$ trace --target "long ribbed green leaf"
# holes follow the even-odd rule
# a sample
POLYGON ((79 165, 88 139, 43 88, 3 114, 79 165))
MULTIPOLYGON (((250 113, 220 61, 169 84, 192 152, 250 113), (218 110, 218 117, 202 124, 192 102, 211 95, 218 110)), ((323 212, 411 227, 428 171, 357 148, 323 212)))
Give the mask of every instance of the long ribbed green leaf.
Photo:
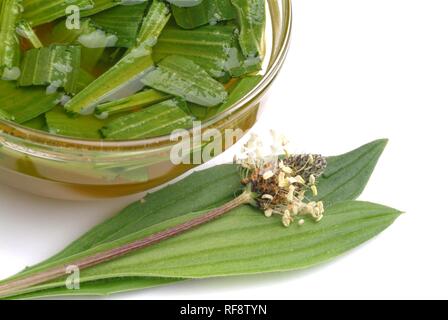
POLYGON ((97 105, 108 100, 113 100, 112 97, 118 90, 131 86, 130 91, 126 96, 133 93, 141 89, 140 80, 153 66, 153 62, 151 56, 151 49, 136 49, 122 59, 115 65, 74 97, 70 102, 65 105, 67 111, 80 114, 89 114, 93 113, 97 105), (132 84, 138 84, 135 90, 132 85, 132 84))
POLYGON ((129 48, 135 46, 138 33, 145 11, 147 7, 147 3, 140 3, 142 4, 130 5, 123 5, 117 6, 102 12, 91 17, 92 22, 97 26, 106 32, 111 33, 117 36, 118 40, 115 46, 129 48))
POLYGON ((117 99, 129 96, 141 90, 144 86, 140 80, 153 68, 152 49, 159 35, 155 31, 161 31, 167 21, 165 12, 163 6, 159 6, 159 2, 154 1, 147 14, 145 20, 156 24, 156 27, 146 29, 145 35, 149 37, 147 40, 142 38, 141 44, 134 48, 110 69, 73 98, 70 102, 65 105, 67 111, 79 114, 92 114, 98 104, 117 99))
POLYGON ((172 96, 153 90, 147 90, 128 97, 110 102, 99 105, 96 110, 97 114, 103 117, 107 117, 111 115, 128 111, 131 111, 137 108, 144 107, 156 104, 165 100, 167 100, 172 96))
POLYGON ((266 20, 266 0, 231 0, 237 11, 238 18, 240 29, 239 39, 240 45, 244 55, 247 57, 254 57, 261 56, 263 51, 262 46, 266 20))
POLYGON ((69 1, 65 0, 23 0, 22 4, 23 4, 24 9, 22 17, 29 22, 32 26, 36 26, 50 22, 67 15, 66 11, 68 6, 77 6, 81 10, 85 10, 94 6, 93 0, 73 0, 69 1))
MULTIPOLYGON (((240 185, 240 178, 235 165, 222 165, 207 170, 196 172, 179 182, 154 193, 148 194, 145 203, 138 202, 131 205, 116 216, 97 227, 75 242, 50 261, 69 256, 91 248, 99 244, 119 239, 125 235, 140 231, 144 228, 184 213, 196 211, 206 208, 215 206, 231 199, 240 185), (182 193, 180 199, 178 193, 182 193)), ((356 177, 352 179, 355 183, 350 184, 350 188, 337 188, 333 186, 331 178, 321 178, 319 184, 319 190, 334 190, 329 202, 336 198, 340 201, 353 200, 363 191, 372 171, 372 167, 366 167, 365 164, 370 163, 374 165, 378 162, 381 152, 377 152, 377 148, 383 150, 386 145, 387 140, 378 140, 361 147, 349 153, 335 157, 331 157, 326 172, 338 171, 342 175, 348 175, 354 171, 356 177), (365 154, 364 158, 359 158, 358 154, 365 154)), ((320 198, 327 202, 325 195, 320 198)))
POLYGON ((319 194, 315 201, 324 200, 328 205, 349 199, 355 199, 360 196, 367 184, 375 168, 379 158, 382 154, 388 142, 386 139, 375 141, 360 148, 341 156, 328 158, 328 167, 319 181, 319 194))
POLYGON ((236 12, 230 1, 231 0, 204 0, 196 6, 188 7, 184 7, 174 4, 171 6, 176 23, 181 27, 187 29, 193 29, 206 24, 215 24, 221 21, 231 20, 236 18, 236 12))
POLYGON ((71 117, 61 108, 56 108, 45 114, 48 131, 51 133, 70 137, 74 137, 88 139, 101 139, 100 129, 107 123, 93 116, 71 117))
POLYGON ((136 44, 138 46, 143 44, 150 45, 151 47, 155 45, 162 31, 165 27, 169 20, 171 16, 171 14, 167 4, 165 2, 157 0, 153 0, 148 13, 143 20, 139 33, 137 37, 136 44))
MULTIPOLYGON (((330 208, 322 224, 308 223, 305 228, 293 228, 286 230, 275 220, 266 219, 256 210, 246 207, 238 210, 224 219, 179 238, 172 239, 170 244, 163 244, 116 261, 116 265, 100 266, 95 272, 104 272, 103 276, 114 276, 110 279, 94 280, 96 276, 83 272, 83 284, 79 292, 68 292, 62 288, 40 290, 24 297, 35 297, 65 294, 104 294, 160 285, 165 279, 145 277, 153 273, 170 277, 199 277, 284 270, 306 267, 322 262, 367 240, 384 229, 400 214, 396 211, 382 206, 365 203, 344 202, 330 208), (126 273, 129 263, 136 266, 135 274, 126 273), (143 256, 149 260, 141 264, 143 256), (259 243, 263 243, 261 255, 259 243), (127 277, 114 278, 120 274, 127 277), (271 250, 272 254, 268 255, 266 249, 271 250), (203 237, 214 241, 203 241, 203 237), (278 241, 269 241, 276 237, 278 241), (258 263, 251 263, 252 259, 258 263)), ((107 246, 113 245, 113 241, 126 242, 126 237, 130 235, 135 237, 183 218, 190 212, 216 206, 232 198, 240 185, 236 167, 232 165, 224 165, 196 173, 182 181, 149 195, 144 202, 136 202, 124 210, 120 214, 95 228, 55 257, 21 274, 28 274, 48 266, 88 250, 98 250, 99 245, 107 246)), ((363 190, 366 176, 371 174, 371 169, 357 164, 377 162, 379 155, 374 146, 383 149, 386 141, 379 140, 348 154, 331 158, 327 172, 339 171, 348 174, 353 171, 359 173, 352 179, 360 184, 349 184, 350 188, 335 188, 334 196, 341 200, 348 200, 363 190), (361 158, 357 156, 360 152, 370 155, 361 158)), ((319 188, 329 190, 334 183, 330 177, 321 181, 319 188)), ((38 288, 42 288, 61 285, 57 281, 38 288)))
POLYGON ((215 80, 203 69, 192 61, 181 56, 177 56, 173 55, 166 58, 159 63, 157 68, 146 75, 142 82, 150 87, 158 90, 184 99, 189 102, 195 103, 207 107, 212 107, 224 102, 227 97, 227 93, 223 85, 215 80))
POLYGON ((2 0, 0 3, 0 78, 4 80, 16 80, 20 75, 20 71, 19 67, 20 61, 20 50, 18 38, 16 32, 16 26, 20 13, 20 1, 16 0, 2 0))
POLYGON ((189 106, 190 113, 200 120, 205 120, 209 119, 213 116, 226 110, 234 105, 235 103, 243 98, 262 80, 262 76, 248 76, 236 80, 236 83, 231 86, 229 92, 229 96, 225 103, 220 106, 213 108, 208 108, 193 104, 190 103, 189 106))
POLYGON ((49 47, 28 50, 25 54, 22 65, 22 71, 21 76, 18 82, 19 86, 51 85, 54 91, 62 86, 67 93, 75 93, 80 71, 81 57, 81 46, 53 45, 49 47))
POLYGON ((160 136, 168 134, 177 129, 183 128, 188 129, 192 127, 194 119, 184 111, 185 107, 185 102, 177 99, 171 99, 149 107, 137 112, 131 113, 121 117, 109 123, 101 131, 104 137, 109 140, 122 140, 141 139, 160 136))
POLYGON ((39 87, 21 88, 17 87, 15 83, 8 81, 0 81, 0 109, 4 110, 14 117, 14 121, 18 123, 23 123, 35 118, 51 109, 59 103, 58 94, 46 94, 46 90, 39 87))
POLYGON ((229 97, 225 103, 221 106, 219 108, 217 112, 222 112, 233 106, 237 102, 244 97, 254 89, 262 79, 262 76, 250 76, 239 79, 234 87, 232 87, 230 92, 229 97))
POLYGON ((155 61, 157 62, 170 55, 176 55, 185 57, 193 61, 205 70, 212 76, 216 78, 222 77, 232 68, 233 64, 239 67, 239 61, 235 60, 230 54, 231 50, 239 50, 234 44, 236 26, 229 25, 227 26, 207 26, 192 30, 183 30, 174 26, 170 26, 165 29, 161 35, 157 44, 154 48, 153 56, 155 61))
MULTIPOLYGON (((184 279, 218 277, 286 271, 308 268, 332 259, 369 240, 390 226, 401 213, 396 210, 383 206, 365 202, 350 201, 337 203, 328 209, 324 220, 317 224, 309 223, 301 227, 297 226, 286 229, 275 219, 267 219, 259 210, 249 206, 240 207, 217 221, 185 234, 163 242, 153 247, 141 250, 125 257, 87 269, 82 272, 82 278, 85 282, 124 277, 150 277, 184 279)), ((114 245, 131 241, 140 237, 160 231, 198 216, 201 212, 186 215, 163 222, 115 243, 114 245)), ((42 289, 65 285, 64 280, 40 286, 42 289)), ((90 253, 103 249, 101 245, 90 253)))
POLYGON ((17 25, 16 30, 18 34, 29 41, 31 45, 35 48, 41 48, 44 46, 27 20, 22 20, 17 23, 17 25))

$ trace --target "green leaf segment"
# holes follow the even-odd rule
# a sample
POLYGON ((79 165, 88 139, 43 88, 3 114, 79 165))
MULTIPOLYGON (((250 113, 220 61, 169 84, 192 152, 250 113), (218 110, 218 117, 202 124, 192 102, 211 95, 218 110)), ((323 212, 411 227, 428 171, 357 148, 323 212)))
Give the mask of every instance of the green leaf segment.
POLYGON ((18 21, 21 11, 21 0, 2 0, 0 3, 0 78, 4 80, 16 80, 20 75, 20 71, 19 67, 20 63, 20 54, 19 41, 16 32, 16 24, 18 21))
POLYGON ((55 92, 59 87, 63 87, 66 93, 75 93, 80 71, 81 57, 81 46, 53 45, 49 47, 28 50, 25 54, 22 65, 22 71, 21 76, 18 82, 18 86, 30 86, 49 85, 48 90, 55 92))

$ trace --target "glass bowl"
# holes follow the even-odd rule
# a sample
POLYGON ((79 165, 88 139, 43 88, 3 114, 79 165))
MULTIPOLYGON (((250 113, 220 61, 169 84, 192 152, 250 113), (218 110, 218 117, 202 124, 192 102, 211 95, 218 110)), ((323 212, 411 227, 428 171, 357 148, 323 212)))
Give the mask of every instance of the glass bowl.
MULTIPOLYGON (((0 121, 0 182, 25 191, 52 198, 75 200, 90 200, 123 196, 140 192, 160 185, 175 178, 194 167, 190 164, 175 165, 170 159, 171 150, 177 142, 172 141, 170 136, 142 140, 126 141, 103 141, 83 140, 59 136, 31 129, 6 121, 0 121)), ((286 57, 289 45, 292 19, 291 0, 266 0, 269 6, 266 38, 267 38, 265 65, 262 81, 248 94, 225 112, 202 123, 202 130, 216 129, 223 133, 226 129, 239 129, 246 133, 255 123, 265 103, 266 94, 280 70, 286 57)))

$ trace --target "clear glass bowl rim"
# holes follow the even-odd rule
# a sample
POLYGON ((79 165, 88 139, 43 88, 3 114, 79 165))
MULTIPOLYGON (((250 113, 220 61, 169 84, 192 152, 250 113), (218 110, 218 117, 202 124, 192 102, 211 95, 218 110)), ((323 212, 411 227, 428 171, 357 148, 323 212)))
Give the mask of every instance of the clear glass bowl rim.
MULTIPOLYGON (((127 149, 134 150, 143 148, 146 149, 151 146, 159 146, 171 143, 170 135, 147 139, 119 141, 89 140, 60 136, 34 129, 25 127, 21 125, 7 121, 0 120, 0 124, 6 129, 0 130, 0 134, 3 134, 3 139, 9 140, 10 137, 16 143, 24 142, 47 147, 52 145, 64 148, 68 148, 98 150, 110 149, 124 151, 127 149)), ((278 0, 282 2, 281 25, 281 35, 278 48, 272 48, 276 51, 271 54, 271 60, 262 80, 254 89, 227 111, 212 118, 202 124, 202 128, 206 129, 221 121, 226 118, 230 117, 247 106, 255 107, 257 103, 254 103, 265 90, 270 87, 280 70, 286 58, 291 40, 292 16, 292 0, 278 0)), ((268 0, 272 20, 274 14, 279 14, 273 5, 277 0, 268 0)), ((273 27, 273 33, 277 30, 273 27)))

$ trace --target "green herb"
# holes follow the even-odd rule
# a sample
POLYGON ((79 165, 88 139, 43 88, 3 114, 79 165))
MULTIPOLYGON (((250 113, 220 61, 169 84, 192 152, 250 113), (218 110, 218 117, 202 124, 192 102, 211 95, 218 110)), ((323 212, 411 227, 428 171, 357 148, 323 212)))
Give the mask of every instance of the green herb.
POLYGON ((265 11, 265 0, 231 0, 237 11, 239 25, 240 27, 239 42, 244 55, 249 58, 257 57, 261 56, 263 51, 262 46, 263 42, 263 38, 266 20, 265 11))
POLYGON ((22 4, 24 9, 23 12, 22 17, 32 25, 33 27, 47 23, 66 16, 67 14, 66 12, 68 5, 76 6, 81 10, 85 10, 92 7, 94 3, 90 0, 73 0, 68 2, 67 0, 23 0, 22 4))
POLYGON ((222 112, 226 110, 232 106, 241 99, 251 92, 259 83, 263 78, 260 76, 249 76, 239 79, 238 82, 231 89, 229 97, 225 103, 218 109, 218 113, 222 112))
POLYGON ((227 97, 227 93, 223 85, 215 80, 203 69, 192 61, 183 57, 174 55, 166 58, 159 63, 157 68, 146 75, 142 82, 150 87, 175 96, 181 97, 187 101, 208 107, 212 107, 224 102, 227 97))
POLYGON ((16 32, 24 38, 28 40, 34 48, 42 48, 43 46, 42 42, 40 40, 28 22, 24 20, 21 20, 17 25, 16 32))
POLYGON ((81 68, 80 69, 78 75, 76 84, 74 90, 75 95, 84 89, 94 81, 95 81, 95 77, 88 72, 81 68))
POLYGON ((130 5, 125 5, 117 6, 102 12, 91 17, 92 22, 101 29, 109 33, 116 35, 118 40, 114 46, 128 48, 136 46, 136 39, 145 11, 147 7, 147 3, 140 3, 142 4, 130 5))
POLYGON ((189 104, 190 113, 200 120, 206 120, 215 115, 221 113, 225 111, 243 98, 255 88, 261 80, 263 76, 246 76, 246 77, 236 80, 236 83, 231 85, 229 92, 229 96, 225 103, 219 106, 213 108, 209 108, 194 104, 189 104))
POLYGON ((165 100, 169 99, 171 96, 162 93, 155 90, 147 90, 125 98, 110 102, 99 105, 96 109, 96 113, 101 116, 106 117, 115 114, 134 110, 137 108, 150 106, 156 104, 165 100))
MULTIPOLYGON (((319 183, 319 188, 333 188, 340 201, 327 208, 325 218, 317 224, 308 223, 300 227, 286 229, 280 226, 276 219, 267 219, 251 206, 242 206, 212 223, 126 256, 82 270, 81 290, 67 291, 64 279, 58 279, 23 290, 14 298, 31 298, 61 295, 107 294, 154 286, 188 279, 284 271, 307 268, 331 259, 363 243, 387 228, 401 214, 396 210, 372 203, 352 201, 352 195, 360 193, 364 186, 360 185, 341 189, 339 183, 328 178, 319 183)), ((222 204, 234 198, 235 191, 242 187, 236 166, 224 165, 198 172, 178 183, 151 194, 143 201, 136 202, 115 217, 96 227, 56 256, 0 284, 0 288, 5 289, 5 285, 13 280, 31 276, 52 268, 107 251, 156 234, 160 231, 204 215, 203 208, 222 208, 222 204)), ((352 158, 354 153, 334 158, 328 164, 328 171, 361 172, 364 178, 370 171, 364 171, 362 162, 377 162, 379 155, 375 150, 367 159, 348 163, 347 158, 352 158), (334 168, 332 163, 336 164, 346 162, 347 166, 334 168)), ((369 152, 374 144, 383 149, 386 141, 378 141, 357 150, 362 153, 369 152)))
MULTIPOLYGON (((171 98, 186 100, 188 104, 182 103, 183 112, 202 121, 225 110, 244 96, 251 85, 249 80, 244 80, 229 94, 225 89, 233 83, 238 83, 247 75, 254 75, 261 70, 263 42, 265 7, 264 1, 200 0, 181 1, 176 0, 128 1, 106 0, 63 0, 5 0, 0 3, 0 75, 3 80, 16 80, 20 90, 9 90, 19 97, 28 93, 32 97, 42 92, 42 86, 46 86, 46 92, 54 102, 25 108, 19 111, 11 107, 11 114, 21 113, 14 121, 24 123, 34 119, 49 111, 49 106, 64 105, 67 118, 82 125, 83 117, 87 123, 95 122, 90 115, 94 113, 102 118, 120 113, 124 116, 129 115, 138 108, 147 107, 171 98), (55 97, 50 96, 63 88, 67 96, 55 97), (80 9, 80 26, 76 26, 76 9, 80 9), (154 90, 142 91, 146 86, 154 90), (31 115, 24 115, 25 110, 30 111, 31 115)), ((38 125, 36 119, 36 127, 77 137, 100 138, 96 129, 89 133, 81 132, 77 135, 69 130, 55 128, 59 121, 54 121, 51 127, 38 125)), ((57 109, 53 115, 62 118, 61 110, 57 109)), ((161 132, 157 126, 152 132, 161 132)), ((91 129, 96 126, 85 126, 91 129)))
POLYGON ((171 99, 152 106, 140 111, 123 116, 111 122, 101 131, 106 139, 120 140, 135 139, 140 139, 160 136, 169 134, 174 130, 182 128, 191 128, 193 125, 193 118, 184 111, 186 107, 185 102, 178 99, 171 99))
POLYGON ((63 108, 56 108, 51 111, 46 113, 45 116, 47 126, 50 133, 54 134, 87 139, 100 139, 101 137, 99 130, 105 125, 105 121, 98 119, 93 116, 89 116, 81 117, 77 118, 71 117, 64 112, 63 108))
POLYGON ((84 115, 93 113, 97 105, 103 101, 112 100, 113 94, 129 85, 137 82, 138 86, 137 92, 141 88, 139 81, 144 74, 153 67, 150 49, 138 48, 133 51, 121 60, 104 74, 97 79, 74 97, 65 107, 67 111, 84 115))
POLYGON ((193 29, 206 24, 215 24, 221 21, 232 20, 236 18, 236 13, 230 1, 231 0, 204 0, 195 6, 184 7, 180 4, 178 5, 173 4, 172 7, 173 15, 178 25, 185 29, 193 29))
POLYGON ((22 65, 22 73, 18 82, 18 86, 49 85, 48 90, 54 93, 59 87, 63 87, 67 93, 73 93, 75 92, 80 70, 81 58, 81 48, 78 46, 52 45, 54 46, 37 49, 32 49, 26 52, 24 58, 22 65))
POLYGON ((164 2, 157 0, 153 0, 150 8, 148 13, 143 20, 139 33, 136 40, 136 46, 145 45, 153 47, 156 43, 162 31, 167 24, 171 16, 168 6, 164 2))
POLYGON ((239 50, 234 46, 235 31, 237 27, 231 25, 227 26, 207 26, 192 30, 183 30, 177 27, 170 26, 165 29, 161 35, 157 44, 154 48, 153 58, 157 62, 168 56, 173 55, 182 56, 191 60, 208 72, 213 78, 222 78, 234 65, 239 67, 239 62, 230 54, 234 50, 239 50))
MULTIPOLYGON (((146 33, 150 38, 143 41, 139 46, 134 48, 110 69, 73 98, 70 102, 65 105, 65 109, 69 112, 85 115, 93 113, 97 105, 100 103, 128 96, 142 89, 144 85, 139 81, 147 72, 153 68, 152 49, 155 34, 151 32, 146 33)), ((167 22, 165 11, 161 12, 163 9, 158 1, 154 1, 145 19, 152 22, 157 21, 160 26, 167 22)), ((164 26, 155 28, 159 31, 164 26)))
POLYGON ((59 102, 58 94, 47 94, 45 89, 39 87, 21 88, 16 86, 16 84, 9 81, 0 81, 0 109, 7 112, 13 116, 15 122, 19 123, 23 123, 33 119, 55 107, 59 102))
POLYGON ((19 41, 16 32, 16 24, 21 11, 20 2, 19 0, 2 0, 0 4, 0 78, 3 80, 16 80, 20 75, 20 71, 19 67, 20 61, 20 54, 19 41))

